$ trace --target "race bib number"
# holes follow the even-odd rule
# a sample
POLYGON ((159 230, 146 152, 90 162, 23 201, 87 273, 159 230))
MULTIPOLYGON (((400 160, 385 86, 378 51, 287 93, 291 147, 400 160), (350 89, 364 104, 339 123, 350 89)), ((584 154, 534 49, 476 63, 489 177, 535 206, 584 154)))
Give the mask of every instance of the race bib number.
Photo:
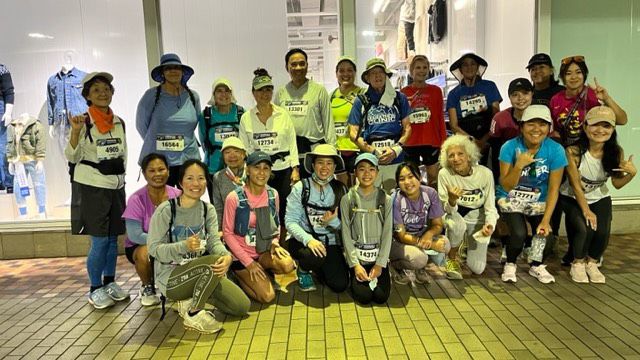
POLYGON ((159 151, 166 151, 179 152, 184 150, 185 146, 184 135, 158 135, 156 139, 156 149, 159 151))
POLYGON ((214 136, 214 141, 220 143, 222 142, 229 137, 233 136, 237 137, 238 136, 238 132, 235 128, 231 126, 226 126, 228 127, 220 127, 215 129, 214 136))
POLYGON ((362 244, 357 246, 356 251, 357 249, 357 256, 358 260, 362 262, 367 263, 375 262, 378 256, 379 249, 377 244, 362 244))
POLYGON ((308 109, 308 101, 306 100, 301 100, 297 101, 289 100, 290 101, 285 101, 285 107, 291 116, 299 116, 303 117, 306 116, 308 109))
POLYGON ((106 139, 96 139, 97 157, 98 161, 108 160, 120 157, 124 155, 124 146, 122 140, 118 138, 110 138, 106 139))
POLYGON ((277 152, 279 149, 277 134, 276 132, 265 132, 261 133, 254 133, 253 137, 256 144, 256 147, 265 152, 277 152))
POLYGON ((346 123, 336 123, 335 126, 335 132, 337 137, 344 137, 347 133, 347 127, 346 123))
POLYGON ((248 233, 249 234, 245 235, 245 243, 250 246, 255 247, 256 245, 256 236, 255 229, 249 229, 248 233))
POLYGON ((430 110, 427 108, 417 108, 409 115, 410 123, 414 124, 418 124, 425 123, 429 122, 431 114, 430 110))
POLYGON ((386 147, 391 147, 394 145, 394 141, 392 139, 389 139, 385 140, 372 141, 372 146, 376 149, 383 149, 386 147))
POLYGON ((307 208, 307 211, 310 224, 313 227, 323 227, 324 225, 323 220, 322 220, 324 215, 323 212, 315 209, 309 208, 307 208))
POLYGON ((477 94, 479 95, 474 95, 470 97, 461 99, 460 102, 461 114, 462 118, 466 117, 470 115, 477 114, 487 109, 488 108, 487 103, 486 97, 482 94, 477 94))
POLYGON ((458 204, 466 207, 470 207, 479 203, 480 203, 484 196, 482 190, 478 189, 472 190, 464 190, 463 194, 458 198, 458 204))
POLYGON ((540 189, 521 186, 519 186, 514 189, 510 191, 508 195, 510 198, 517 199, 524 202, 538 202, 540 198, 541 193, 540 189))

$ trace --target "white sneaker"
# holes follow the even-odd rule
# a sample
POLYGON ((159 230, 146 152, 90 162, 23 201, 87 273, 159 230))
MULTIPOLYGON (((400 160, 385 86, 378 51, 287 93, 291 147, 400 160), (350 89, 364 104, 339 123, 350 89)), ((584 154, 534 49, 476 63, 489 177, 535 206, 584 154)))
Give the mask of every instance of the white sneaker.
POLYGON ((555 278, 546 270, 546 265, 539 265, 537 266, 531 266, 529 272, 530 275, 538 279, 541 283, 546 284, 548 284, 552 282, 555 282, 555 278))
POLYGON ((153 306, 159 304, 160 300, 156 293, 154 285, 150 284, 151 285, 142 286, 139 291, 139 295, 140 301, 142 306, 153 306))
POLYGON ((515 263, 510 263, 506 262, 503 268, 503 272, 501 277, 503 282, 509 282, 513 283, 517 282, 516 271, 517 271, 517 267, 515 263))
POLYGON ((191 316, 187 313, 184 319, 183 326, 187 329, 193 330, 205 334, 212 334, 217 332, 222 329, 222 325, 216 320, 211 312, 205 310, 201 310, 196 315, 191 316))
POLYGON ((179 316, 185 319, 188 317, 188 313, 192 303, 192 299, 190 297, 189 299, 177 301, 177 305, 178 309, 177 309, 179 316))
POLYGON ((593 261, 589 261, 586 265, 586 275, 588 275, 589 279, 592 283, 600 284, 604 284, 605 282, 605 277, 600 271, 598 267, 597 262, 593 261))
POLYGON ((571 264, 571 268, 570 273, 572 280, 577 283, 589 283, 589 279, 587 275, 584 262, 575 262, 571 264))

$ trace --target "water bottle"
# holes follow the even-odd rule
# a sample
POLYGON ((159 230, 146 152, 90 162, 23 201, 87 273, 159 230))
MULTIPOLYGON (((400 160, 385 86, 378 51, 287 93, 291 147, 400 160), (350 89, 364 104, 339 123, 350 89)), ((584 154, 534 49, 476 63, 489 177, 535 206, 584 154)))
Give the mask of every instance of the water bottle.
POLYGON ((532 239, 532 244, 529 252, 528 259, 529 262, 535 261, 542 262, 543 258, 544 249, 546 244, 546 237, 537 233, 532 239))

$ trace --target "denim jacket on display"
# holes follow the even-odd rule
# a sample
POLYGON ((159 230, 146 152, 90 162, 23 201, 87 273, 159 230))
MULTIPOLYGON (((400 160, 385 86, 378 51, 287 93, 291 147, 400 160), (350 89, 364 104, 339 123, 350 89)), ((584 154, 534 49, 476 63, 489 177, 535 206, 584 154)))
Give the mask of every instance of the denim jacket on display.
POLYGON ((49 125, 62 124, 69 127, 69 117, 76 115, 80 115, 86 112, 88 107, 85 100, 81 94, 83 85, 82 81, 86 73, 74 67, 70 72, 64 73, 60 71, 50 77, 48 81, 47 88, 48 121, 49 125))

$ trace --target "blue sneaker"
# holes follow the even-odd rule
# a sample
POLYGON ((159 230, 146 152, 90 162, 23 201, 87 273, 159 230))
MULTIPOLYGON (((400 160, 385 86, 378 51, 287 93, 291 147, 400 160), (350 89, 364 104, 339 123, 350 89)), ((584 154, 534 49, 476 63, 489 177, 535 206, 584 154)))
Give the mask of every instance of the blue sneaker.
POLYGON ((306 272, 302 270, 298 267, 297 271, 298 283, 300 288, 302 292, 315 291, 316 287, 312 276, 310 272, 306 272))

